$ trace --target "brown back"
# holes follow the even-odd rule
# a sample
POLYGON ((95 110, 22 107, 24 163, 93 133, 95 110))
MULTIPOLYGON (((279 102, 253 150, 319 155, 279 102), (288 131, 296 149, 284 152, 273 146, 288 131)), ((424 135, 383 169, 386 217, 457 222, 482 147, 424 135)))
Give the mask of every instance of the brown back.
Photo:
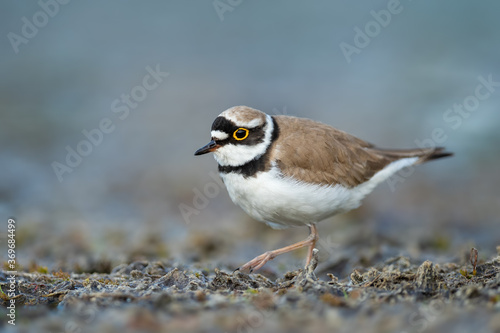
POLYGON ((409 157, 421 157, 417 163, 423 162, 430 159, 449 155, 438 148, 403 150, 389 150, 377 149, 371 144, 325 124, 306 119, 280 115, 274 117, 280 129, 280 134, 274 145, 274 149, 270 157, 271 161, 275 161, 285 176, 312 183, 327 185, 334 185, 339 184, 349 188, 362 184, 387 165, 396 160, 409 157))

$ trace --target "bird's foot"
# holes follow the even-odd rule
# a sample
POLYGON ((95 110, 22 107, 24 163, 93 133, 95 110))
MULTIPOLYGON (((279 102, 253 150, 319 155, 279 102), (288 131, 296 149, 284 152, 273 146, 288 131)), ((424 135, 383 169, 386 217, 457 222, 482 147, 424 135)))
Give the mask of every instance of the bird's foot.
POLYGON ((256 270, 260 269, 262 267, 269 261, 275 258, 276 256, 274 252, 275 251, 268 251, 263 254, 256 257, 250 261, 236 269, 242 271, 251 273, 256 270))

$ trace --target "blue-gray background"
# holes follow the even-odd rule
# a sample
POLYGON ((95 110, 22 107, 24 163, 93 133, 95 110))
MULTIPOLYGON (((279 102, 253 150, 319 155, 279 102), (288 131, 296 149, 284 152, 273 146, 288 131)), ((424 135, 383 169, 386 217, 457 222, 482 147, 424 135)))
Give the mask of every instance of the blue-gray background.
MULTIPOLYGON (((248 105, 273 114, 289 114, 323 121, 383 147, 415 147, 416 141, 431 138, 434 129, 442 128, 447 138, 440 143, 456 153, 456 157, 419 167, 415 173, 393 187, 383 183, 356 212, 321 223, 320 234, 332 249, 348 247, 354 238, 377 240, 369 246, 393 245, 404 253, 417 254, 426 251, 460 257, 465 249, 476 245, 482 254, 494 252, 500 238, 499 215, 500 87, 454 129, 442 118, 447 110, 474 93, 480 76, 500 81, 499 1, 401 1, 402 11, 348 62, 339 47, 342 42, 354 45, 355 26, 363 29, 373 18, 369 11, 386 9, 390 1, 243 1, 219 16, 212 1, 72 1, 59 7, 58 12, 15 52, 8 38, 9 32, 22 35, 23 17, 31 21, 41 7, 35 2, 3 1, 0 13, 1 46, 0 51, 0 216, 5 222, 10 215, 17 219, 19 260, 25 266, 33 259, 52 267, 56 262, 81 257, 108 258, 116 262, 129 260, 132 255, 148 255, 143 243, 163 244, 151 256, 196 259, 223 243, 223 250, 212 253, 208 260, 228 260, 236 265, 262 251, 306 237, 306 230, 274 231, 249 219, 240 209, 232 204, 224 189, 208 200, 207 207, 184 219, 178 206, 192 206, 196 191, 216 184, 210 175, 216 170, 215 160, 208 156, 194 158, 193 152, 208 141, 211 122, 221 111, 234 105, 248 105), (116 128, 60 182, 50 165, 55 161, 64 163, 67 145, 74 149, 83 138, 82 131, 97 128, 102 118, 110 118, 116 128), (111 109, 112 102, 142 83, 148 67, 158 66, 170 75, 122 120, 111 109)), ((282 259, 301 264, 301 255, 282 259)))

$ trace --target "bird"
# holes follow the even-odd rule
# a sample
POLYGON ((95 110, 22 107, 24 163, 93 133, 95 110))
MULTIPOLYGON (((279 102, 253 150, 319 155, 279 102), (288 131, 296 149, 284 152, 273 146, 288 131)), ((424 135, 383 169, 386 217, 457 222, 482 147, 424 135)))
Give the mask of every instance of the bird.
POLYGON ((308 247, 306 267, 311 261, 316 243, 319 239, 317 224, 325 219, 354 209, 360 206, 363 198, 373 191, 375 187, 403 168, 454 155, 441 147, 406 149, 381 149, 368 142, 321 122, 287 115, 270 115, 248 106, 234 106, 220 113, 211 124, 211 142, 195 151, 195 156, 212 152, 218 165, 218 171, 232 201, 254 219, 265 223, 276 230, 294 226, 309 226, 309 236, 304 240, 285 247, 263 253, 241 266, 237 270, 252 272, 259 269, 277 256, 301 248, 308 247))

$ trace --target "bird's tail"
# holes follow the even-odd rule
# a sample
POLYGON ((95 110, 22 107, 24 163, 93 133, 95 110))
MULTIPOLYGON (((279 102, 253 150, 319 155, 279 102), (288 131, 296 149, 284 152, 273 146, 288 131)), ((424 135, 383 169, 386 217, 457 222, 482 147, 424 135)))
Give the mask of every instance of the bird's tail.
POLYGON ((424 163, 428 161, 446 157, 453 156, 454 154, 450 152, 445 151, 445 147, 437 147, 433 148, 422 148, 402 150, 371 148, 372 151, 376 153, 392 160, 397 160, 405 158, 418 157, 420 158, 414 164, 419 164, 424 163))

